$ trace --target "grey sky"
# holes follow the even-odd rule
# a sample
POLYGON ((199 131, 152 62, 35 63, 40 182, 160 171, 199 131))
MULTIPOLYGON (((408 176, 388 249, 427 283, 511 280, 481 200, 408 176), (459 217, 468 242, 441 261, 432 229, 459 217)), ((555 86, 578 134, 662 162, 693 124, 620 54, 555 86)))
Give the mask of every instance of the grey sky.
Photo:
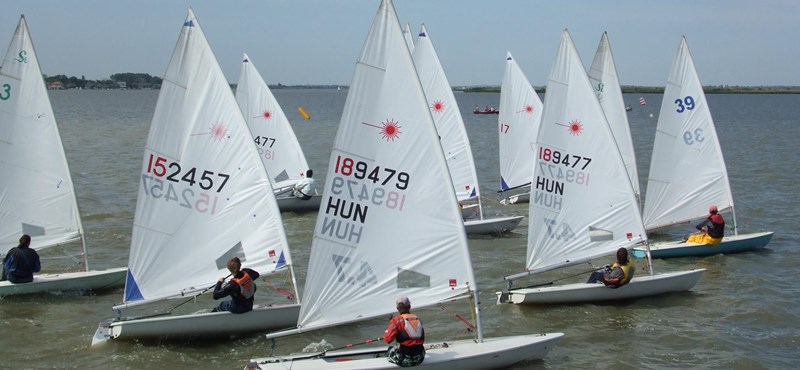
MULTIPOLYGON (((663 86, 682 34, 686 36, 703 85, 800 85, 800 0, 674 0, 668 1, 624 0, 620 1, 582 0, 578 1, 502 0, 393 0, 402 24, 408 23, 415 35, 424 21, 452 85, 500 85, 506 51, 511 51, 534 86, 544 85, 555 55, 563 28, 568 28, 586 67, 590 64, 603 31, 608 31, 622 85, 663 86)), ((356 59, 378 6, 379 0, 208 0, 186 1, 164 0, 3 0, 0 15, 0 48, 4 54, 20 14, 25 14, 44 73, 100 79, 121 72, 140 72, 161 76, 166 69, 188 7, 192 7, 227 78, 234 83, 238 78, 241 55, 246 51, 269 84, 350 84, 356 59)))

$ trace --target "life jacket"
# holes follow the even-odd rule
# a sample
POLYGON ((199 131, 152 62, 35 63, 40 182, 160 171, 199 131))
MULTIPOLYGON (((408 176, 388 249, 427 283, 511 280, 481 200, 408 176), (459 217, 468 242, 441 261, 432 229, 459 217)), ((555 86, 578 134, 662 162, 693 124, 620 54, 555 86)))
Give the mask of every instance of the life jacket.
POLYGON ((240 286, 240 294, 244 299, 248 300, 254 297, 256 291, 256 287, 253 281, 248 273, 244 271, 241 271, 243 277, 237 278, 235 277, 231 280, 240 286))
POLYGON ((620 283, 616 286, 618 287, 627 284, 632 278, 634 274, 635 270, 635 265, 631 259, 629 259, 628 264, 622 265, 616 262, 612 265, 612 270, 618 267, 624 272, 624 277, 620 283))
POLYGON ((424 342, 424 331, 422 322, 416 315, 409 313, 405 314, 401 314, 400 316, 403 320, 404 324, 404 329, 398 333, 397 340, 401 346, 405 346, 422 345, 424 342))
POLYGON ((708 217, 708 219, 712 224, 712 228, 709 228, 708 233, 710 237, 717 238, 722 238, 724 235, 724 230, 725 224, 724 220, 722 216, 718 214, 713 214, 708 217))

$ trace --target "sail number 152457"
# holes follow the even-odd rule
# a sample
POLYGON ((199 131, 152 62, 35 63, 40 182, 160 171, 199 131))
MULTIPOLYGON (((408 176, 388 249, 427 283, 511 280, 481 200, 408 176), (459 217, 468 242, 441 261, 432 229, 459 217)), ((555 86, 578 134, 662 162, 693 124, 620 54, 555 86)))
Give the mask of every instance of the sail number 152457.
POLYGON ((204 170, 198 175, 198 170, 195 166, 185 170, 178 162, 168 162, 166 158, 150 154, 146 172, 151 173, 158 177, 165 177, 169 181, 177 183, 182 181, 194 187, 196 183, 202 190, 210 190, 215 187, 215 183, 219 185, 216 188, 216 192, 221 192, 231 175, 220 173, 216 173, 212 171, 204 170))

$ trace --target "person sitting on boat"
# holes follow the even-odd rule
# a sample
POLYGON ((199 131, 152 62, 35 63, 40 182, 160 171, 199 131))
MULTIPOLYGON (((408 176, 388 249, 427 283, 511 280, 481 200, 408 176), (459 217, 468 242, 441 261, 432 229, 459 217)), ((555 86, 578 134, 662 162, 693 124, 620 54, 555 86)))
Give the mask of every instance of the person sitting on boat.
POLYGON ((293 195, 298 198, 303 200, 307 200, 311 199, 315 191, 315 179, 313 179, 313 171, 310 169, 306 171, 306 177, 297 182, 294 187, 293 191, 293 195))
POLYGON ((596 271, 592 273, 587 283, 596 283, 600 282, 611 288, 618 288, 628 283, 633 277, 635 270, 635 265, 628 257, 628 252, 626 248, 618 248, 616 255, 617 260, 612 266, 606 265, 603 271, 596 271))
POLYGON ((227 311, 234 313, 244 313, 252 310, 256 288, 255 280, 261 275, 257 272, 248 268, 241 269, 241 260, 237 257, 233 257, 227 263, 227 268, 231 273, 232 279, 226 283, 225 281, 227 277, 220 278, 216 284, 213 294, 213 299, 217 300, 225 297, 230 296, 231 300, 221 302, 212 312, 227 311))
POLYGON ((3 265, 2 280, 7 280, 14 284, 28 283, 33 281, 33 273, 41 271, 41 265, 39 255, 34 249, 30 248, 31 237, 25 233, 19 240, 19 245, 9 250, 3 260, 3 265))
POLYGON ((724 231, 725 223, 723 217, 718 212, 717 205, 711 205, 709 208, 709 216, 702 222, 696 226, 696 229, 701 231, 701 233, 690 235, 686 240, 686 242, 709 245, 716 245, 720 243, 724 235, 724 231))
POLYGON ((402 367, 408 367, 420 365, 424 360, 425 356, 424 341, 425 336, 422 321, 415 315, 410 312, 411 305, 408 297, 399 297, 396 302, 396 307, 399 315, 391 319, 389 324, 384 333, 384 341, 391 344, 396 339, 400 346, 390 348, 387 358, 389 362, 396 364, 402 367))

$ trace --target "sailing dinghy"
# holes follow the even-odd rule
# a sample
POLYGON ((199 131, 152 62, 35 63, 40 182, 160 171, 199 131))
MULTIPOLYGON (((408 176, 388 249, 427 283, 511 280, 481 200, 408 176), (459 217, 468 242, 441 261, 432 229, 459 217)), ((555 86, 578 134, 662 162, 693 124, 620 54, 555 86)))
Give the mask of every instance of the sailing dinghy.
POLYGON ((581 283, 552 286, 552 282, 524 288, 511 288, 513 281, 532 275, 581 263, 612 254, 619 248, 630 248, 648 241, 631 184, 612 132, 567 30, 562 35, 560 47, 549 77, 543 115, 537 138, 536 151, 537 155, 533 175, 532 201, 529 205, 528 245, 525 272, 505 277, 509 285, 509 291, 498 293, 498 301, 519 304, 546 304, 586 302, 637 298, 692 289, 703 273, 705 269, 658 274, 637 275, 627 284, 614 290, 603 285, 581 283))
MULTIPOLYGON (((299 333, 386 316, 393 313, 395 298, 407 294, 416 309, 440 304, 453 299, 473 297, 477 339, 435 343, 428 337, 425 360, 418 368, 488 369, 505 367, 524 360, 541 359, 564 334, 558 333, 524 335, 483 339, 477 300, 477 292, 463 224, 452 187, 440 185, 450 182, 446 161, 430 111, 391 1, 383 0, 358 61, 335 140, 327 174, 322 203, 333 206, 321 207, 314 234, 300 317, 294 330, 268 334, 273 337, 299 333)), ((398 367, 386 360, 386 346, 375 348, 251 359, 248 369, 394 369, 398 367)))
MULTIPOLYGON (((720 244, 716 245, 676 242, 651 245, 652 258, 714 255, 748 251, 763 248, 771 239, 773 232, 762 232, 747 234, 739 233, 728 175, 714 123, 685 38, 683 36, 671 68, 662 103, 657 125, 643 214, 644 223, 647 230, 655 230, 678 224, 686 224, 707 217, 706 209, 711 205, 716 205, 720 212, 730 211, 734 235, 724 236, 720 244)), ((645 255, 645 250, 638 248, 633 251, 636 256, 645 255)))
POLYGON ((466 217, 465 226, 468 234, 496 234, 510 231, 517 227, 524 216, 484 218, 478 180, 470 144, 461 114, 449 83, 426 28, 423 23, 413 51, 412 57, 440 138, 442 148, 445 153, 452 182, 458 201, 462 206, 462 216, 466 217), (473 213, 476 219, 470 219, 473 213))
POLYGON ((507 196, 501 200, 501 204, 529 203, 530 197, 530 188, 535 156, 536 137, 541 120, 543 104, 535 90, 511 54, 507 52, 505 71, 501 87, 498 122, 499 128, 499 156, 501 180, 501 192, 524 188, 525 192, 507 196))
MULTIPOLYGON (((171 60, 164 77, 145 148, 131 244, 129 265, 123 303, 113 308, 117 310, 173 298, 197 297, 194 293, 210 290, 219 278, 229 274, 226 264, 231 257, 238 256, 244 266, 257 271, 263 276, 281 270, 288 270, 295 286, 288 245, 273 191, 244 118, 193 12, 190 8, 171 60)), ((212 312, 135 318, 121 317, 100 323, 92 345, 111 339, 223 336, 291 327, 297 322, 299 303, 256 307, 248 313, 212 312)))
POLYGON ((0 281, 0 296, 28 294, 58 291, 85 291, 116 287, 124 284, 126 267, 103 270, 89 270, 85 238, 74 187, 57 125, 25 18, 21 16, 13 38, 0 69, 0 175, 0 253, 5 253, 17 245, 20 237, 25 233, 32 237, 31 246, 37 250, 79 241, 81 246, 83 271, 75 272, 34 274, 34 279, 31 283, 13 284, 8 281, 0 281))
POLYGON ((281 211, 315 211, 319 209, 321 196, 315 192, 310 199, 306 200, 295 197, 292 193, 295 184, 304 178, 309 167, 301 147, 288 119, 266 83, 246 53, 243 58, 239 80, 236 91, 236 100, 246 120, 261 159, 267 171, 281 211))

